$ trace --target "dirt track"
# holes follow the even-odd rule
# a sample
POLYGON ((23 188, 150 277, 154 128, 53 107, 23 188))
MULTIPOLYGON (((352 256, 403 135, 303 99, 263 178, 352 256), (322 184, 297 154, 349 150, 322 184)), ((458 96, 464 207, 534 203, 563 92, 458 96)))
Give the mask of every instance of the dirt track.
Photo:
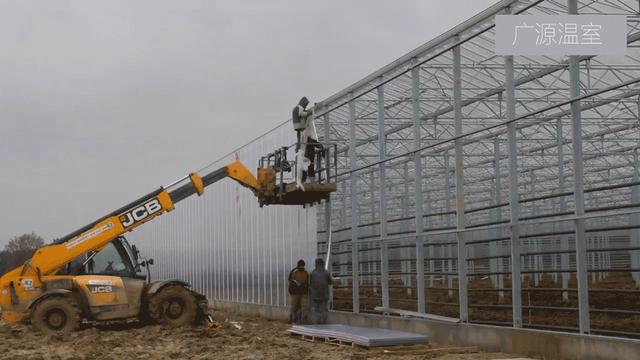
POLYGON ((206 331, 200 328, 171 329, 158 326, 141 327, 136 323, 105 326, 98 328, 85 326, 78 332, 62 337, 53 337, 47 338, 32 332, 30 327, 15 325, 0 324, 0 353, 3 358, 10 359, 118 359, 122 358, 143 359, 202 359, 221 358, 244 359, 364 359, 387 358, 418 359, 495 359, 516 357, 494 353, 482 353, 472 349, 457 349, 463 354, 455 354, 455 350, 437 350, 440 346, 433 345, 417 349, 405 348, 409 350, 395 355, 380 349, 370 350, 310 342, 291 337, 287 333, 288 325, 283 323, 220 313, 216 313, 216 319, 223 325, 215 330, 206 331))

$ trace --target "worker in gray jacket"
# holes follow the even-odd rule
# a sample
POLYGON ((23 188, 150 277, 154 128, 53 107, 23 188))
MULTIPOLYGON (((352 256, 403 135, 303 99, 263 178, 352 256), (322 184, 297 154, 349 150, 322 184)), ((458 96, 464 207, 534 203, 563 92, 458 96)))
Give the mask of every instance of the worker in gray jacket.
POLYGON ((326 324, 328 315, 328 304, 330 297, 329 288, 332 284, 332 278, 330 274, 324 267, 325 264, 323 258, 317 258, 315 262, 315 268, 310 276, 310 301, 311 319, 314 324, 326 324))
POLYGON ((309 101, 306 97, 302 97, 297 105, 293 108, 292 115, 293 127, 297 134, 296 153, 300 147, 301 140, 301 133, 306 129, 307 123, 307 118, 311 112, 305 108, 309 105, 309 101))

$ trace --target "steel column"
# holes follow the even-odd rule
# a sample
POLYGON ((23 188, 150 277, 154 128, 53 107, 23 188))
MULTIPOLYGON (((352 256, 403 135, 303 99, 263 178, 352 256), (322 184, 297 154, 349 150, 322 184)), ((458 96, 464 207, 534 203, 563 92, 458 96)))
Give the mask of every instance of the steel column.
MULTIPOLYGON (((536 179, 534 170, 533 169, 529 172, 530 180, 530 191, 529 196, 532 198, 536 196, 536 179)), ((532 266, 533 270, 541 270, 540 263, 540 255, 534 255, 530 257, 530 263, 532 266)), ((538 252, 541 250, 540 245, 540 239, 533 239, 528 242, 529 246, 529 250, 533 250, 534 252, 538 252)), ((537 287, 538 286, 541 275, 540 273, 533 273, 534 286, 537 287)), ((535 201, 532 205, 532 215, 538 215, 538 206, 535 201)))
POLYGON ((356 138, 356 128, 355 124, 356 118, 356 109, 355 100, 352 93, 352 98, 349 104, 349 141, 350 147, 349 147, 350 183, 351 207, 351 226, 352 280, 352 304, 354 313, 359 313, 360 298, 359 295, 359 260, 358 245, 357 241, 358 237, 358 227, 359 219, 357 185, 357 180, 358 174, 354 171, 357 169, 356 138))
MULTIPOLYGON (((579 327, 581 333, 590 333, 590 327, 588 289, 587 268, 587 246, 585 233, 584 220, 577 219, 574 221, 575 231, 576 255, 576 271, 578 291, 578 301, 579 327)), ((580 101, 573 101, 571 105, 572 131, 572 144, 574 168, 574 187, 575 217, 583 216, 585 212, 584 199, 584 174, 582 153, 583 149, 582 144, 582 126, 580 106, 580 101)), ((580 81, 579 56, 569 56, 569 63, 570 87, 570 96, 573 98, 580 96, 580 81)), ((568 0, 569 14, 578 14, 578 0, 568 0)))
POLYGON ((377 217, 376 210, 377 205, 378 205, 375 199, 375 176, 374 172, 369 173, 370 188, 371 200, 370 204, 371 206, 371 212, 370 216, 371 216, 370 220, 371 222, 375 222, 377 217))
MULTIPOLYGON (((369 175, 370 188, 371 200, 370 204, 371 212, 371 222, 376 222, 376 206, 378 205, 375 199, 375 175, 373 171, 369 175)), ((368 274, 372 274, 377 273, 377 263, 372 260, 377 260, 379 259, 378 255, 372 251, 365 251, 365 257, 366 265, 363 266, 363 271, 365 267, 368 274)), ((366 276, 369 280, 369 285, 373 285, 373 290, 375 294, 379 294, 378 284, 378 280, 377 276, 371 275, 366 276)), ((370 250, 377 247, 377 244, 369 243, 362 246, 370 250)), ((366 232, 371 232, 371 228, 367 230, 363 229, 363 235, 371 235, 366 232)))
MULTIPOLYGON (((326 270, 332 275, 334 270, 332 264, 333 260, 331 244, 332 240, 331 211, 331 198, 330 197, 324 202, 325 212, 324 217, 327 249, 326 256, 326 270)), ((323 117, 324 137, 323 141, 327 144, 331 143, 330 130, 330 113, 326 113, 323 117)), ((333 308, 333 288, 330 286, 330 300, 329 298, 330 308, 333 308)), ((331 157, 327 154, 325 164, 329 169, 330 165, 331 157)))
MULTIPOLYGON (((640 181, 640 172, 639 149, 635 147, 633 154, 633 182, 637 182, 640 181)), ((640 228, 634 228, 631 232, 631 238, 632 242, 631 246, 636 247, 640 246, 640 228)), ((630 251, 631 260, 632 262, 631 267, 635 269, 640 268, 640 251, 630 251)), ((636 204, 640 203, 640 184, 632 187, 632 203, 636 204)), ((631 216, 632 222, 636 226, 640 226, 640 214, 636 213, 631 216)), ((633 272, 632 275, 637 285, 640 285, 640 272, 633 272)))
MULTIPOLYGON (((467 268, 465 235, 462 231, 456 233, 458 251, 457 252, 458 282, 460 322, 468 322, 467 268)), ((464 207, 465 209, 464 198, 463 154, 463 138, 458 138, 455 141, 455 176, 456 198, 456 226, 458 230, 464 229, 465 225, 464 207)), ((460 46, 453 47, 453 82, 454 114, 455 136, 460 137, 463 133, 462 120, 462 104, 461 61, 461 50, 460 46)), ((454 42, 458 42, 460 37, 454 36, 454 42)))
MULTIPOLYGON (((449 212, 451 209, 451 183, 450 158, 448 150, 444 154, 444 164, 446 169, 445 184, 445 212, 449 212)), ((443 258, 442 263, 442 271, 450 273, 453 272, 453 260, 450 260, 453 256, 451 249, 452 245, 443 245, 441 257, 443 258), (448 260, 443 260, 448 257, 448 260)), ((453 278, 449 275, 443 275, 447 278, 448 296, 453 296, 453 278)), ((445 223, 448 229, 451 225, 451 216, 447 215, 445 223)))
MULTIPOLYGON (((558 192, 562 193, 565 192, 564 158, 564 154, 563 150, 564 146, 564 139, 562 118, 557 118, 556 126, 558 169, 558 177, 559 187, 558 192)), ((560 255, 561 261, 560 269, 566 269, 569 267, 569 253, 563 253, 560 255)), ((561 234, 560 239, 561 251, 568 251, 569 249, 568 237, 561 234)), ((569 273, 565 272, 561 273, 562 281, 562 288, 567 290, 568 286, 569 273)), ((566 201, 565 197, 559 197, 559 212, 563 214, 566 210, 566 201)), ((568 292, 563 290, 562 294, 563 300, 568 300, 568 292)))
MULTIPOLYGON (((341 184, 342 198, 342 205, 340 211, 340 227, 345 229, 346 225, 346 221, 347 217, 346 213, 347 205, 347 182, 343 181, 341 184)), ((346 251, 348 243, 341 243, 339 246, 341 260, 340 273, 342 275, 347 275, 348 271, 347 265, 347 256, 348 256, 346 251)), ((341 286, 347 286, 347 280, 344 276, 341 279, 341 286)))
MULTIPOLYGON (((380 244, 381 252, 382 294, 382 306, 388 308, 389 307, 389 267, 388 260, 389 256, 388 251, 387 231, 386 176, 386 164, 383 162, 379 164, 380 202, 379 220, 380 228, 380 235, 382 239, 380 244)), ((379 158, 382 162, 386 159, 386 146, 385 123, 384 90, 384 86, 380 85, 377 89, 377 98, 378 106, 377 110, 378 116, 378 136, 379 158)))
MULTIPOLYGON (((403 162, 403 178, 404 182, 403 187, 403 194, 401 203, 402 211, 402 215, 405 219, 409 217, 409 171, 409 167, 407 162, 403 162)), ((407 292, 408 294, 412 294, 412 290, 410 287, 412 284, 412 279, 410 275, 412 268, 410 259, 402 262, 402 272, 408 274, 403 277, 404 279, 403 284, 408 287, 407 292)), ((409 259, 412 253, 410 248, 402 248, 401 255, 403 259, 409 259)), ((409 227, 407 222, 403 221, 402 231, 409 231, 409 227)))
MULTIPOLYGON (((640 145, 640 140, 639 140, 633 154, 633 181, 636 182, 640 181, 640 163, 639 159, 640 145)), ((632 246, 640 247, 640 228, 636 228, 632 230, 631 238, 632 240, 632 246)), ((632 264, 632 268, 640 268, 640 251, 632 251, 631 254, 632 264)), ((640 203, 640 185, 637 185, 632 188, 632 202, 636 204, 640 203)), ((632 217, 632 223, 640 227, 640 214, 634 214, 632 217)), ((640 95, 637 99, 636 116, 637 121, 640 122, 640 95)), ((640 272, 633 272, 632 275, 637 285, 640 285, 640 272)), ((639 133, 638 139, 640 139, 640 135, 639 133)), ((640 0, 639 5, 640 7, 640 0)))
MULTIPOLYGON (((502 188, 500 162, 501 158, 500 147, 500 138, 496 137, 494 140, 494 173, 495 179, 494 183, 493 204, 496 205, 500 204, 502 196, 501 189, 502 188)), ((490 272, 502 272, 502 258, 490 259, 490 272)), ((496 256, 502 252, 502 242, 494 241, 490 243, 490 256, 496 256)), ((502 289, 503 287, 503 277, 502 273, 497 275, 492 275, 492 282, 497 288, 502 289)), ((498 222, 502 220, 501 208, 499 207, 493 210, 493 221, 498 222)), ((502 228, 496 228, 493 232, 494 239, 502 236, 502 228)), ((499 293, 500 298, 504 297, 504 291, 500 290, 499 293)))
MULTIPOLYGON (((514 121, 507 124, 508 142, 509 180, 510 228, 511 226, 511 258, 512 304, 512 315, 513 327, 519 328, 522 327, 522 309, 521 286, 521 247, 519 235, 519 204, 518 181, 517 138, 516 125, 514 121)), ((512 121, 515 117, 515 96, 514 73, 514 63, 513 56, 505 56, 505 87, 506 113, 507 121, 512 121)), ((510 8, 507 8, 507 13, 511 13, 510 8)))
MULTIPOLYGON (((445 208, 445 212, 451 211, 451 158, 449 155, 449 149, 444 154, 444 163, 446 176, 444 180, 444 193, 445 199, 444 204, 445 208)), ((442 259, 442 272, 446 272, 450 273, 453 272, 453 260, 450 260, 453 256, 451 245, 443 245, 441 257, 442 259), (444 260, 445 258, 449 258, 448 260, 444 260)), ((449 288, 448 295, 453 297, 453 277, 450 275, 443 275, 443 278, 447 278, 447 288, 449 288)), ((451 227, 451 215, 445 215, 447 228, 451 227)))
POLYGON ((423 219, 422 168, 421 154, 418 150, 421 146, 421 123, 420 119, 421 115, 419 97, 419 75, 419 67, 415 67, 411 69, 412 79, 412 104, 414 147, 416 151, 414 157, 415 205, 416 251, 416 268, 417 306, 418 312, 424 313, 426 311, 425 294, 424 267, 424 247, 422 234, 424 229, 423 219))
MULTIPOLYGON (((435 271, 435 260, 432 259, 436 256, 436 250, 437 250, 435 246, 428 246, 428 252, 427 256, 429 267, 429 286, 431 289, 434 285, 434 281, 435 277, 433 274, 435 271)), ((431 208, 431 191, 427 190, 425 193, 426 207, 426 214, 428 215, 432 213, 431 208)), ((427 217, 426 226, 429 232, 433 227, 433 221, 431 217, 427 217)))

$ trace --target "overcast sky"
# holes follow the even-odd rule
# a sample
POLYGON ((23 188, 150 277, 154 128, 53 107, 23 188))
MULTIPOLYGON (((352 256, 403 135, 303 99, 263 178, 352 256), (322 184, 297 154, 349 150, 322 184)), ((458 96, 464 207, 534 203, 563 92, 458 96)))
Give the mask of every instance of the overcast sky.
POLYGON ((342 0, 240 1, 106 1, 0 1, 0 219, 0 247, 12 236, 34 231, 48 241, 64 235, 150 191, 216 159, 288 119, 292 107, 301 95, 320 101, 488 7, 497 0, 347 1, 342 0))

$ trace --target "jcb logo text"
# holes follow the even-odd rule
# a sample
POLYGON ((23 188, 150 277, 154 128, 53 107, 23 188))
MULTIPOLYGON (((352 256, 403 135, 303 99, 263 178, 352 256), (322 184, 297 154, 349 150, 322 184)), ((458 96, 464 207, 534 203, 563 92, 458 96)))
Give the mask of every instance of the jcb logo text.
POLYGON ((97 294, 100 293, 109 293, 113 292, 113 290, 112 286, 92 286, 90 289, 91 293, 97 294))
POLYGON ((124 214, 119 216, 119 218, 124 228, 127 228, 145 219, 151 215, 160 211, 162 207, 160 203, 157 199, 153 199, 145 204, 135 208, 129 211, 124 214))

